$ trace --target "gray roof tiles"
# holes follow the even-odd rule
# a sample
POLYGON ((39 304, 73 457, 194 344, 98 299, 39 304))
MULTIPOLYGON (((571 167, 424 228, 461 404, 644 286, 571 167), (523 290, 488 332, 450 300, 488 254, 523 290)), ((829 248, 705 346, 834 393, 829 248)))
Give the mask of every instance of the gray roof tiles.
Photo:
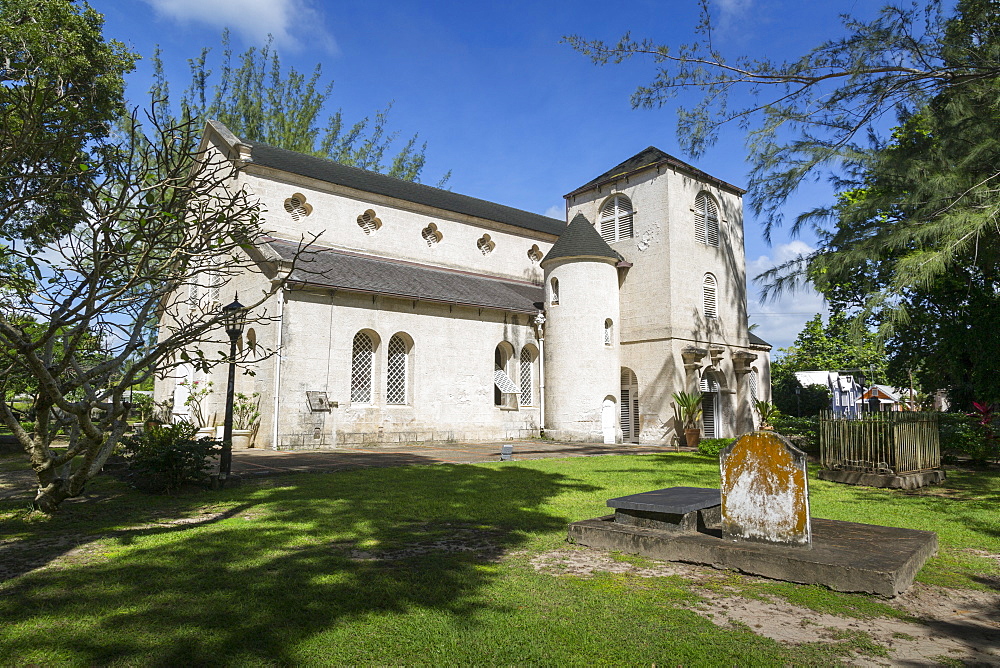
POLYGON ((542 260, 543 264, 556 258, 573 257, 608 258, 619 261, 624 258, 609 246, 583 214, 577 214, 567 227, 563 233, 542 260))
MULTIPOLYGON (((436 268, 410 263, 311 246, 301 254, 289 282, 408 299, 421 300, 525 313, 535 313, 544 301, 544 289, 538 285, 436 268)), ((298 243, 284 240, 272 240, 267 243, 277 256, 289 262, 298 250, 298 243)))
POLYGON ((603 184, 615 181, 629 174, 661 165, 667 165, 688 173, 697 178, 742 195, 745 190, 708 174, 697 168, 676 158, 653 146, 650 146, 566 195, 567 198, 603 184))
POLYGON ((440 189, 341 164, 330 160, 292 151, 241 138, 241 143, 251 147, 252 163, 351 188, 480 218, 551 235, 560 235, 567 226, 560 220, 440 189))

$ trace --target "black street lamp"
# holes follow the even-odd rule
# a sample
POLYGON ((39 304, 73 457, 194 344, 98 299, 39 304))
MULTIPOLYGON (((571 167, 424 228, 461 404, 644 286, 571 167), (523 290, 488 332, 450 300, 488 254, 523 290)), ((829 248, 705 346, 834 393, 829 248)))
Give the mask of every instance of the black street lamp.
POLYGON ((222 317, 226 332, 230 339, 231 346, 230 351, 223 440, 219 477, 220 485, 223 485, 231 472, 232 452, 233 409, 234 399, 237 341, 241 336, 245 325, 247 313, 246 308, 234 298, 233 302, 222 308, 222 317))

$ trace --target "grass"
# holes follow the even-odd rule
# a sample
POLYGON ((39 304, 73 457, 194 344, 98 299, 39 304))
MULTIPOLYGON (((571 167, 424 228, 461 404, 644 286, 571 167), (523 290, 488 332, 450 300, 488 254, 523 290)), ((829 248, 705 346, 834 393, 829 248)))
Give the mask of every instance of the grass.
MULTIPOLYGON (((269 478, 240 488, 167 497, 142 496, 109 479, 95 480, 84 497, 51 518, 26 510, 23 502, 0 502, 0 570, 9 572, 0 588, 0 665, 57 665, 492 664, 828 665, 857 652, 878 656, 879 647, 857 633, 836 643, 786 646, 757 635, 742 625, 720 628, 692 610, 705 598, 731 594, 778 597, 811 609, 864 618, 900 614, 880 599, 743 577, 733 572, 719 585, 691 583, 677 576, 650 578, 608 574, 587 578, 538 572, 528 563, 537 554, 565 547, 566 523, 606 513, 606 498, 673 485, 718 486, 716 462, 696 455, 670 454, 378 469, 269 478)), ((942 550, 917 576, 920 581, 959 587, 996 587, 997 563, 973 552, 1000 553, 1000 529, 995 521, 1000 475, 954 472, 943 487, 921 493, 874 490, 810 481, 813 516, 937 530, 942 550)), ((642 565, 641 557, 617 557, 642 565)))

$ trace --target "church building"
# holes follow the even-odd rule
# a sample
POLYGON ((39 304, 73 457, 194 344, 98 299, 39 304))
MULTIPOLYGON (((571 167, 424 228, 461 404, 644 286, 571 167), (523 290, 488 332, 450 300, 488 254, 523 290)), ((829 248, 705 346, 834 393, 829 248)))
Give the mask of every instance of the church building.
MULTIPOLYGON (((680 391, 703 393, 702 437, 733 437, 754 429, 753 399, 769 399, 769 345, 748 332, 741 190, 650 146, 566 195, 566 219, 560 220, 239 138, 214 120, 207 125, 203 147, 220 152, 239 165, 234 184, 259 197, 269 238, 254 253, 261 272, 235 278, 225 288, 247 296, 267 288, 267 278, 291 273, 283 288, 264 305, 268 319, 249 325, 240 344, 275 350, 277 354, 252 364, 253 375, 238 375, 236 392, 259 393, 262 417, 255 439, 256 448, 307 449, 374 443, 547 438, 585 442, 679 443, 684 437, 671 394, 680 391), (302 237, 319 236, 291 268, 302 237)), ((214 381, 205 413, 222 416, 226 369, 220 366, 209 376, 188 368, 157 384, 156 398, 171 400, 175 417, 186 417, 189 381, 214 381)))

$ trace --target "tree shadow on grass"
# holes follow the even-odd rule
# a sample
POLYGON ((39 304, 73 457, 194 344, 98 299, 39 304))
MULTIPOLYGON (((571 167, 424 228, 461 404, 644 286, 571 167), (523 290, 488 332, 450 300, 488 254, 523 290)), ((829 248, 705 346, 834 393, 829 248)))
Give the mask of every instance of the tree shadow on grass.
MULTIPOLYGON (((374 629, 387 619, 420 609, 444 612, 456 624, 475 624, 482 611, 504 613, 503 606, 482 592, 501 574, 496 558, 524 543, 533 533, 563 531, 568 520, 545 509, 547 500, 566 491, 594 491, 559 474, 517 467, 442 465, 271 479, 272 487, 248 487, 227 492, 234 506, 205 522, 121 530, 100 545, 109 553, 69 567, 44 569, 23 575, 0 589, 0 648, 13 663, 63 661, 85 664, 117 662, 163 665, 218 663, 293 663, 301 661, 300 644, 318 636, 336 635, 353 621, 372 618, 374 629)), ((370 661, 386 661, 386 657, 373 654, 370 661)), ((359 637, 356 643, 372 642, 372 638, 359 637)))

